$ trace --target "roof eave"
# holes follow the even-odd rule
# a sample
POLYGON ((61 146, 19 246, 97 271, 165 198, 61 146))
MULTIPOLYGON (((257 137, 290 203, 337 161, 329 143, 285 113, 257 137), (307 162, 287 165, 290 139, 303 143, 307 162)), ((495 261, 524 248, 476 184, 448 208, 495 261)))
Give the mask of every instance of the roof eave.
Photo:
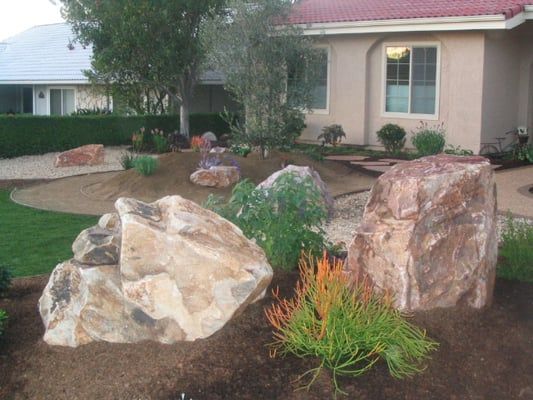
POLYGON ((329 35, 377 33, 440 31, 490 30, 510 30, 520 25, 529 19, 533 19, 533 6, 526 6, 524 11, 510 18, 506 18, 504 14, 496 15, 464 16, 458 17, 421 18, 405 19, 379 20, 345 22, 336 22, 301 24, 297 24, 303 31, 304 35, 329 35))
POLYGON ((17 85, 85 85, 89 84, 89 80, 30 80, 26 79, 20 80, 0 80, 0 85, 10 85, 8 84, 17 85))

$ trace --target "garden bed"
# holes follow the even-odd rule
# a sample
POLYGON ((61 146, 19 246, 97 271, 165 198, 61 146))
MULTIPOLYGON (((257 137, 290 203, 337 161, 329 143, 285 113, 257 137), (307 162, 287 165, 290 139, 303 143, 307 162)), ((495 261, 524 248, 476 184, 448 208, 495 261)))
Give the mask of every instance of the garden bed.
MULTIPOLYGON (((6 299, 0 299, 0 306, 9 313, 9 325, 0 346, 0 398, 80 399, 181 399, 182 392, 194 400, 243 399, 332 399, 333 388, 328 375, 321 376, 311 390, 294 392, 298 375, 317 365, 315 360, 290 357, 283 359, 270 359, 266 345, 272 340, 271 329, 266 321, 263 308, 272 302, 270 294, 263 300, 252 305, 242 314, 213 336, 207 339, 171 345, 152 343, 128 344, 93 343, 74 349, 48 346, 41 340, 44 330, 37 309, 37 302, 49 276, 16 279, 6 299)), ((428 330, 428 335, 440 343, 440 349, 433 354, 425 372, 411 379, 397 380, 390 376, 385 365, 380 364, 368 373, 356 379, 341 379, 340 384, 350 399, 528 399, 533 397, 533 348, 531 344, 533 333, 533 284, 497 280, 494 305, 482 311, 446 309, 416 314, 415 323, 428 330)), ((276 272, 273 285, 280 286, 282 295, 291 295, 297 274, 276 272)))

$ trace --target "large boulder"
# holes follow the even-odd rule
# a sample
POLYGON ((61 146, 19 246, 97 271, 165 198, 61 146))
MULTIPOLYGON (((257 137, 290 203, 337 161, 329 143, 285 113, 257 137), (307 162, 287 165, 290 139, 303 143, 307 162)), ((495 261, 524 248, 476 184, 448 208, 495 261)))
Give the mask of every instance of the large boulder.
POLYGON ((104 163, 104 146, 101 144, 89 144, 91 145, 86 145, 63 152, 56 157, 55 163, 55 167, 87 166, 99 165, 104 163))
POLYGON ((240 179, 240 172, 238 167, 232 166, 214 166, 207 169, 201 168, 192 173, 190 177, 191 182, 197 185, 209 187, 223 188, 238 182, 240 179))
POLYGON ((396 165, 380 177, 373 188, 362 221, 348 250, 346 269, 353 279, 369 278, 377 290, 386 291, 393 295, 396 308, 403 310, 424 310, 465 304, 477 308, 490 303, 494 285, 497 254, 496 215, 496 192, 494 176, 489 162, 484 158, 475 156, 465 157, 438 155, 396 165))
POLYGON ((332 214, 334 205, 334 200, 329 191, 326 185, 321 178, 317 171, 308 166, 303 166, 289 165, 284 168, 275 172, 257 186, 257 188, 271 188, 279 177, 285 174, 290 173, 294 175, 297 180, 303 180, 308 177, 311 178, 320 193, 323 200, 323 204, 330 215, 332 214))
POLYGON ((272 278, 272 271, 262 250, 253 242, 245 238, 239 228, 214 213, 178 196, 169 196, 149 204, 121 197, 115 204, 118 214, 108 214, 102 217, 97 226, 82 232, 75 242, 75 258, 58 265, 52 274, 39 302, 39 309, 46 329, 44 340, 49 344, 75 346, 93 341, 132 342, 151 340, 167 343, 208 337, 221 328, 234 316, 242 312, 247 305, 261 298, 272 278), (109 264, 116 256, 115 250, 119 252, 116 264, 109 264), (118 237, 119 245, 113 246, 118 237))

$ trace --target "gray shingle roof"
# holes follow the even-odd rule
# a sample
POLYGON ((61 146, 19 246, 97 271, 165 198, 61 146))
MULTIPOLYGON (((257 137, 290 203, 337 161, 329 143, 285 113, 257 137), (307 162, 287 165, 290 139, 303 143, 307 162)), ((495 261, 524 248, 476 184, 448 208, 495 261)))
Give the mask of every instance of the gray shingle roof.
POLYGON ((0 83, 30 82, 39 83, 69 82, 76 83, 87 83, 87 79, 81 71, 91 68, 92 47, 83 48, 79 43, 74 43, 75 36, 68 24, 64 23, 36 26, 5 40, 0 47, 0 83), (74 50, 68 48, 69 42, 73 42, 74 50))
MULTIPOLYGON (((89 83, 82 71, 91 69, 92 46, 85 48, 75 41, 75 35, 68 23, 58 23, 33 27, 0 43, 0 84, 21 83, 89 83), (73 43, 73 50, 69 50, 69 43, 73 43)), ((223 82, 224 78, 222 74, 216 71, 205 71, 200 78, 201 83, 214 84, 219 84, 223 82)))

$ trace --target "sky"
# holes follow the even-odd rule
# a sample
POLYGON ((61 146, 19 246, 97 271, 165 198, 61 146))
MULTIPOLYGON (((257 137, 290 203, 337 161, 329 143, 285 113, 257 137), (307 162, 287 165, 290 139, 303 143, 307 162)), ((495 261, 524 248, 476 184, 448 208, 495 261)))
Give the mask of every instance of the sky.
POLYGON ((36 25, 64 22, 60 15, 60 2, 57 0, 0 0, 0 42, 5 39, 36 25))

